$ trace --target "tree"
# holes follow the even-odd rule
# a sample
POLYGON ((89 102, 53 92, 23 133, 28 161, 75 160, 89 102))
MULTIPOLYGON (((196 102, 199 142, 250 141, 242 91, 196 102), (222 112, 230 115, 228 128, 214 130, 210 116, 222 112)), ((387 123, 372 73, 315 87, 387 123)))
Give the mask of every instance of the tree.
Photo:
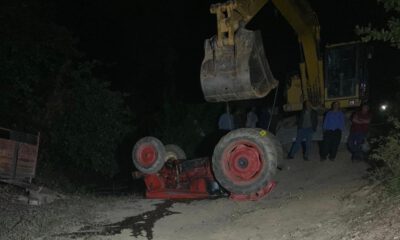
POLYGON ((383 4, 384 8, 386 12, 392 15, 386 22, 385 27, 381 28, 375 28, 371 26, 361 27, 356 27, 356 31, 362 38, 362 40, 367 42, 376 40, 380 41, 389 42, 393 46, 400 49, 400 19, 397 17, 400 12, 400 0, 378 0, 379 3, 383 4))
POLYGON ((0 33, 2 37, 0 44, 0 88, 2 92, 0 96, 0 126, 8 127, 17 130, 32 132, 40 131, 42 138, 40 149, 40 164, 50 166, 54 169, 67 174, 73 173, 74 177, 95 174, 106 176, 112 175, 115 171, 115 154, 118 146, 124 136, 130 128, 128 123, 131 116, 125 106, 122 94, 109 90, 108 84, 104 80, 98 79, 93 75, 93 69, 96 65, 94 61, 83 58, 83 54, 76 48, 77 39, 66 28, 55 23, 48 14, 50 10, 47 2, 39 0, 26 1, 20 0, 2 2, 0 9, 0 33))
POLYGON ((162 106, 162 110, 154 117, 159 121, 157 121, 151 134, 158 137, 165 144, 176 144, 184 149, 188 158, 208 156, 211 154, 214 147, 212 144, 216 144, 219 139, 213 139, 217 126, 218 117, 223 110, 223 105, 213 103, 189 104, 178 101, 168 101, 167 97, 162 106))
POLYGON ((47 127, 49 135, 49 146, 48 150, 54 164, 73 171, 77 169, 82 173, 89 172, 95 172, 105 175, 109 175, 116 172, 115 152, 123 137, 131 128, 127 125, 130 117, 129 111, 125 108, 123 98, 121 93, 110 91, 107 83, 97 80, 92 74, 92 65, 87 63, 83 64, 78 63, 76 67, 73 65, 63 78, 62 85, 57 93, 58 100, 48 107, 50 115, 47 127))
POLYGON ((10 1, 1 3, 0 10, 0 32, 1 36, 0 47, 0 88, 2 91, 0 105, 0 124, 26 131, 35 130, 41 126, 41 117, 45 112, 44 106, 48 100, 47 97, 54 89, 63 65, 68 61, 79 56, 78 51, 74 48, 75 40, 68 30, 38 17, 43 14, 43 6, 37 1, 32 1, 28 3, 21 1, 10 1))

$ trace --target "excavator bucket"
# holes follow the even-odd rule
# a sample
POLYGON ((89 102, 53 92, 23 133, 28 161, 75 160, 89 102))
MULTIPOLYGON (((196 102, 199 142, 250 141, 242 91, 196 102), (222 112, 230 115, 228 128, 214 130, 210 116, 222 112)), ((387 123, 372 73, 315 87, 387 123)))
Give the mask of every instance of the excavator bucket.
POLYGON ((264 52, 261 35, 259 31, 252 31, 241 28, 235 33, 235 46, 228 46, 218 47, 215 38, 205 40, 205 56, 201 68, 201 83, 203 92, 206 100, 210 102, 218 102, 261 98, 265 96, 278 85, 278 81, 274 79, 264 52))

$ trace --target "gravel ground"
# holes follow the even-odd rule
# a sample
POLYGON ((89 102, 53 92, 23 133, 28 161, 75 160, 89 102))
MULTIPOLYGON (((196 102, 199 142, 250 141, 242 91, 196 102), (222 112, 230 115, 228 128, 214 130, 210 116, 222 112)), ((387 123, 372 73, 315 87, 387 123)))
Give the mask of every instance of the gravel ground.
POLYGON ((40 206, 35 206, 29 205, 25 202, 20 201, 17 199, 26 195, 24 190, 10 185, 0 184, 0 239, 9 240, 36 239, 34 238, 47 239, 55 239, 50 236, 54 233, 62 231, 66 229, 70 229, 70 226, 84 224, 90 221, 92 215, 90 211, 93 204, 93 197, 85 197, 69 196, 64 199, 55 201, 49 204, 44 204, 40 206))
POLYGON ((385 195, 382 185, 370 185, 364 178, 366 165, 362 163, 351 163, 348 153, 343 149, 335 162, 318 162, 316 152, 311 162, 305 162, 299 158, 285 162, 284 170, 276 174, 277 186, 265 199, 254 202, 235 202, 226 198, 185 202, 177 202, 141 199, 134 196, 97 197, 90 195, 69 195, 62 199, 39 206, 32 206, 18 201, 18 197, 23 196, 24 191, 16 187, 0 183, 0 239, 9 240, 81 239, 86 240, 110 239, 114 240, 123 239, 166 240, 173 239, 204 240, 213 239, 284 240, 304 239, 311 240, 400 240, 400 199, 385 195))
MULTIPOLYGON (((367 196, 363 199, 358 198, 360 202, 364 200, 370 201, 363 210, 360 210, 355 213, 350 213, 346 216, 347 222, 351 229, 342 240, 395 240, 400 239, 400 197, 386 196, 379 191, 371 194, 373 196, 367 196)), ((357 197, 350 200, 357 204, 357 197)))

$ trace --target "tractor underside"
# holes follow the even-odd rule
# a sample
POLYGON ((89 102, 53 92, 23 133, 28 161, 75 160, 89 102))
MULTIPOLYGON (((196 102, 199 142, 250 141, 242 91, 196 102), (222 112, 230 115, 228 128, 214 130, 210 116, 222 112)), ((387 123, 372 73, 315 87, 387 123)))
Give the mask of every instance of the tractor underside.
POLYGON ((272 179, 277 167, 277 162, 282 156, 282 148, 273 135, 264 130, 256 129, 239 129, 225 135, 217 145, 212 158, 200 158, 188 160, 182 149, 175 145, 164 145, 157 139, 153 137, 146 137, 137 142, 133 150, 133 161, 138 171, 133 173, 133 178, 143 178, 146 186, 146 197, 154 199, 200 199, 227 196, 234 200, 242 201, 249 200, 257 200, 267 195, 274 188, 275 183, 272 179))
POLYGON ((150 174, 146 174, 139 172, 134 173, 134 177, 143 177, 146 187, 146 198, 153 199, 200 199, 224 197, 229 196, 231 199, 240 201, 249 200, 257 200, 265 196, 272 190, 276 183, 272 181, 259 191, 253 194, 239 194, 229 193, 218 184, 212 173, 209 158, 196 158, 198 159, 186 160, 169 160, 158 173, 150 174))

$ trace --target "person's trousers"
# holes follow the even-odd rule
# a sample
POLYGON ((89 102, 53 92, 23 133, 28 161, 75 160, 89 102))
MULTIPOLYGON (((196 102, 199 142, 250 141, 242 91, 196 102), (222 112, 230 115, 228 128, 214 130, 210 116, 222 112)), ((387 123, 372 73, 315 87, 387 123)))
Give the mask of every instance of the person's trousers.
POLYGON ((302 129, 298 129, 297 133, 296 140, 292 146, 292 147, 288 155, 290 156, 288 157, 294 157, 294 156, 300 148, 301 146, 302 141, 305 140, 305 146, 304 157, 307 158, 310 152, 311 147, 312 137, 314 132, 312 128, 300 128, 302 129))
POLYGON ((339 145, 341 141, 342 131, 338 129, 334 130, 328 130, 324 131, 323 136, 323 140, 321 152, 321 158, 323 159, 327 159, 325 158, 329 157, 329 159, 334 160, 336 157, 339 145))
POLYGON ((348 144, 348 147, 352 154, 352 159, 362 159, 363 156, 362 147, 361 147, 364 142, 366 138, 366 133, 350 133, 347 144, 348 144))

